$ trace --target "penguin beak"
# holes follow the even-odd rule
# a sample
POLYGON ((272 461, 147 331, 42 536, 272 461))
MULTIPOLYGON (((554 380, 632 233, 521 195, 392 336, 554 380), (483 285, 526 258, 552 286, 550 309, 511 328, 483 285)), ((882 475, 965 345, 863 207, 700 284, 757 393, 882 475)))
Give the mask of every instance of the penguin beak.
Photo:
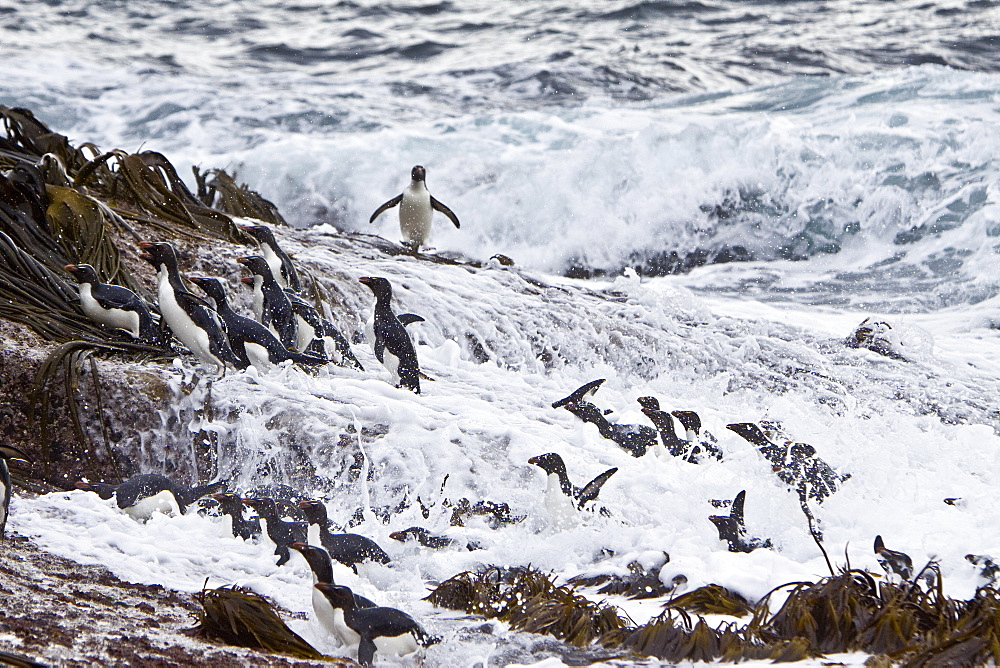
POLYGON ((309 546, 305 543, 300 541, 295 541, 288 546, 294 550, 301 551, 309 546))
POLYGON ((360 283, 367 285, 371 285, 371 278, 369 277, 362 277, 358 279, 360 283))
POLYGON ((87 482, 83 481, 78 481, 75 483, 75 487, 80 490, 87 491, 91 491, 91 486, 87 482))
POLYGON ((313 502, 305 500, 298 500, 297 504, 299 508, 304 510, 312 507, 313 502))
POLYGON ((532 456, 528 461, 529 464, 537 464, 538 462, 538 457, 536 456, 532 456))
POLYGON ((389 536, 390 538, 398 541, 405 542, 406 538, 405 534, 401 530, 396 532, 392 532, 389 536))
POLYGON ((225 493, 213 493, 210 497, 218 501, 222 501, 223 499, 226 495, 225 493))
POLYGON ((254 279, 251 277, 241 277, 240 281, 245 284, 248 285, 252 286, 254 283, 254 279))
POLYGON ((249 258, 244 256, 240 256, 242 257, 237 257, 235 261, 240 264, 243 265, 248 265, 249 263, 249 258))
POLYGON ((68 264, 63 268, 67 271, 75 274, 78 269, 78 265, 72 264, 68 264))

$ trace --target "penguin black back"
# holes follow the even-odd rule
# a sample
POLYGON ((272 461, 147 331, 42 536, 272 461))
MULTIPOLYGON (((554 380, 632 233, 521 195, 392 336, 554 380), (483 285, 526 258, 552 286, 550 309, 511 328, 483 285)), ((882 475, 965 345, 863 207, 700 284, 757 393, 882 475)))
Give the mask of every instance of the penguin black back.
POLYGON ((263 225, 256 225, 252 226, 241 226, 241 229, 251 236, 257 243, 272 270, 272 274, 282 287, 286 287, 296 292, 301 290, 300 281, 291 259, 279 246, 270 227, 263 225))
POLYGON ((274 500, 266 497, 259 497, 255 498, 244 498, 243 503, 254 509, 265 523, 268 536, 276 545, 275 554, 279 556, 278 565, 282 565, 290 559, 289 546, 296 541, 305 542, 306 536, 306 527, 301 523, 284 521, 280 517, 274 500))
POLYGON ((255 281, 260 280, 263 302, 261 320, 261 324, 274 327, 283 346, 287 348, 294 348, 297 341, 297 326, 292 307, 287 295, 276 281, 266 260, 261 256, 238 257, 236 261, 246 267, 254 276, 255 281))

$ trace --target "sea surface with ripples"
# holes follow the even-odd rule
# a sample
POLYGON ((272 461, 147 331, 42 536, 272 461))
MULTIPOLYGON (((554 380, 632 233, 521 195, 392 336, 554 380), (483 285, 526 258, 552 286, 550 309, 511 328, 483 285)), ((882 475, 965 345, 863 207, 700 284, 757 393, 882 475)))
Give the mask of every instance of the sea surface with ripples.
POLYGON ((1000 210, 998 206, 1000 3, 988 1, 927 3, 674 1, 490 2, 200 2, 7 0, 0 9, 0 104, 29 107, 56 130, 105 147, 160 150, 181 166, 225 167, 276 202, 297 226, 328 223, 342 230, 371 231, 396 239, 394 215, 368 225, 370 212, 405 186, 410 165, 426 164, 431 191, 461 216, 463 229, 437 228, 436 248, 480 259, 502 252, 528 268, 580 277, 614 276, 629 266, 644 275, 678 274, 707 265, 731 264, 699 275, 690 285, 765 298, 868 305, 890 310, 923 310, 989 299, 999 293, 1000 210))

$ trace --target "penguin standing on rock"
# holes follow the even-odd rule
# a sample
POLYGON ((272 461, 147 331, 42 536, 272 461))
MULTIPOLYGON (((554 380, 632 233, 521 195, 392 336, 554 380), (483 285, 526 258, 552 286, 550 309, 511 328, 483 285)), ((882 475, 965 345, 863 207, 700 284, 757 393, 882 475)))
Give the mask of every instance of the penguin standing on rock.
POLYGON ((261 256, 237 257, 236 262, 247 268, 251 272, 252 277, 241 279, 253 286, 253 305, 254 315, 261 324, 272 329, 285 348, 294 349, 297 343, 297 322, 288 296, 276 281, 266 260, 261 256))
POLYGON ((420 372, 415 348, 403 325, 391 309, 392 287, 388 280, 381 277, 363 277, 358 280, 369 287, 377 298, 372 317, 366 324, 366 332, 376 358, 392 375, 395 383, 420 394, 420 372))
POLYGON ((372 224, 380 214, 392 207, 399 206, 399 220, 403 243, 411 247, 415 253, 426 243, 430 233, 434 209, 441 212, 452 221, 456 228, 460 228, 459 219, 449 208, 431 196, 426 186, 426 169, 418 165, 411 169, 411 182, 404 192, 379 206, 369 219, 372 224))
POLYGON ((243 503, 254 509, 258 514, 259 518, 268 537, 276 546, 274 554, 280 557, 277 562, 278 567, 284 564, 290 559, 289 547, 292 543, 306 539, 307 535, 307 528, 304 522, 291 522, 283 520, 279 515, 274 499, 263 497, 243 498, 243 503))
POLYGON ((22 461, 26 463, 31 463, 29 457, 15 447, 7 445, 0 445, 0 488, 0 497, 2 497, 2 508, 0 508, 0 539, 3 538, 6 523, 9 511, 9 506, 11 495, 11 485, 8 461, 13 460, 22 461))
POLYGON ((271 228, 265 225, 255 225, 253 226, 241 226, 241 229, 256 241, 261 254, 269 266, 276 281, 283 288, 288 288, 297 293, 301 290, 299 278, 290 257, 283 251, 277 243, 271 228))
POLYGON ((134 338, 152 345, 160 343, 163 338, 156 321, 145 302, 129 289, 121 286, 101 283, 94 268, 88 264, 67 264, 64 268, 76 278, 82 311, 92 320, 113 328, 125 330, 134 338))
POLYGON ((203 300, 187 290, 182 281, 178 269, 176 254, 172 245, 164 242, 140 242, 139 246, 144 250, 139 256, 157 269, 158 299, 162 319, 181 342, 204 363, 214 365, 219 372, 224 371, 226 363, 243 370, 246 366, 232 351, 217 313, 203 300))
POLYGON ((345 625, 358 636, 358 662, 365 666, 371 666, 376 652, 385 655, 401 656, 415 652, 422 646, 426 646, 436 641, 411 616, 400 610, 386 607, 358 608, 354 594, 349 588, 328 583, 316 583, 315 587, 324 594, 332 607, 342 610, 345 625))
POLYGON ((286 349, 270 330, 258 322, 238 314, 231 308, 223 285, 218 278, 190 277, 191 281, 205 292, 215 303, 217 312, 225 325, 227 338, 234 353, 247 366, 252 365, 265 373, 271 365, 279 364, 289 359, 297 363, 311 365, 324 365, 329 361, 325 358, 308 355, 286 349))
POLYGON ((215 493, 211 495, 220 505, 222 514, 230 518, 230 530, 233 536, 241 538, 245 541, 259 537, 261 533, 261 527, 258 519, 246 519, 243 514, 243 504, 242 499, 239 495, 230 493, 215 493))

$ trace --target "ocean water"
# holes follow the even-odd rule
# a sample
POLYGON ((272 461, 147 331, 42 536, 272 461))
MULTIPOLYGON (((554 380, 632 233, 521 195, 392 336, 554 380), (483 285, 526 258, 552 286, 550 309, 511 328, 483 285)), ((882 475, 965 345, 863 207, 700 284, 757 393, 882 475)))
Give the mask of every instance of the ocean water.
POLYGON ((481 261, 501 252, 527 268, 579 276, 616 275, 629 265, 647 276, 683 272, 701 264, 740 259, 766 263, 714 275, 713 288, 776 299, 867 305, 895 311, 918 311, 985 300, 996 295, 998 143, 1000 7, 989 1, 933 3, 615 1, 611 2, 414 2, 78 2, 8 1, 0 11, 0 104, 29 106, 57 130, 100 146, 163 151, 181 166, 226 167, 277 203, 295 226, 321 223, 398 238, 393 212, 368 225, 370 212, 405 187, 412 164, 426 165, 430 190, 464 220, 461 231, 439 224, 434 245, 481 261), (763 267, 797 277, 786 285, 763 267))
MULTIPOLYGON (((626 571, 632 559, 651 566, 670 553, 663 580, 683 572, 693 587, 715 581, 756 599, 783 582, 822 576, 826 570, 794 501, 753 448, 724 428, 727 423, 773 418, 851 480, 818 510, 830 552, 878 572, 870 544, 876 533, 921 564, 939 559, 950 595, 972 596, 976 579, 965 553, 1000 554, 1000 531, 993 520, 999 446, 1000 138, 1000 3, 992 2, 468 2, 6 2, 0 6, 0 104, 26 107, 75 142, 163 152, 181 169, 223 167, 274 201, 298 231, 282 234, 283 246, 315 274, 341 278, 337 319, 347 332, 360 328, 372 300, 356 276, 384 275, 394 282, 397 312, 418 312, 427 322, 412 326, 422 367, 433 378, 420 397, 392 387, 365 344, 354 346, 367 371, 331 369, 315 377, 290 369, 228 375, 214 384, 215 420, 185 425, 218 433, 218 471, 245 487, 264 479, 296 483, 325 500, 338 523, 365 509, 360 531, 378 539, 397 563, 336 576, 370 598, 411 610, 446 641, 426 654, 430 665, 500 665, 546 661, 553 649, 525 633, 473 631, 481 624, 419 602, 430 584, 482 563, 531 564, 562 576, 626 571), (608 379, 594 401, 622 423, 646 423, 635 398, 653 394, 669 409, 697 409, 726 454, 723 461, 700 465, 631 457, 551 401, 600 376, 608 379), (439 252, 487 263, 481 268, 446 266, 341 247, 342 231, 399 237, 394 211, 368 224, 375 207, 404 189, 414 164, 426 165, 431 192, 460 216, 462 229, 436 219, 432 245, 439 252), (543 475, 526 460, 549 450, 562 453, 577 485, 617 465, 600 498, 611 517, 587 516, 571 530, 553 526, 542 507, 543 475), (730 499, 747 489, 747 525, 778 547, 745 555, 728 553, 706 516, 716 512, 707 499, 730 499), (505 501, 526 521, 502 530, 449 527, 444 498, 505 501), (391 541, 387 534, 417 523, 484 544, 485 551, 435 553, 391 541), (842 344, 866 316, 885 322, 906 363, 842 344), (499 252, 516 260, 514 271, 486 261, 499 252), (405 508, 383 524, 371 509, 405 508), (426 520, 413 501, 437 502, 426 520), (340 437, 358 426, 364 435, 356 444, 340 437)), ((298 612, 309 612, 309 575, 301 559, 276 569, 264 545, 235 543, 204 517, 160 518, 140 526, 93 497, 73 492, 16 500, 10 526, 66 556, 111 564, 122 577, 194 591, 205 581, 245 583, 298 612), (198 547, 163 548, 192 534, 198 547)), ((338 651, 313 620, 295 620, 293 627, 326 651, 338 651)), ((615 599, 640 624, 660 607, 615 599)), ((165 461, 154 437, 141 466, 158 471, 165 461)), ((199 371, 189 360, 174 368, 179 380, 199 371)), ((204 394, 176 400, 189 413, 204 394)))

